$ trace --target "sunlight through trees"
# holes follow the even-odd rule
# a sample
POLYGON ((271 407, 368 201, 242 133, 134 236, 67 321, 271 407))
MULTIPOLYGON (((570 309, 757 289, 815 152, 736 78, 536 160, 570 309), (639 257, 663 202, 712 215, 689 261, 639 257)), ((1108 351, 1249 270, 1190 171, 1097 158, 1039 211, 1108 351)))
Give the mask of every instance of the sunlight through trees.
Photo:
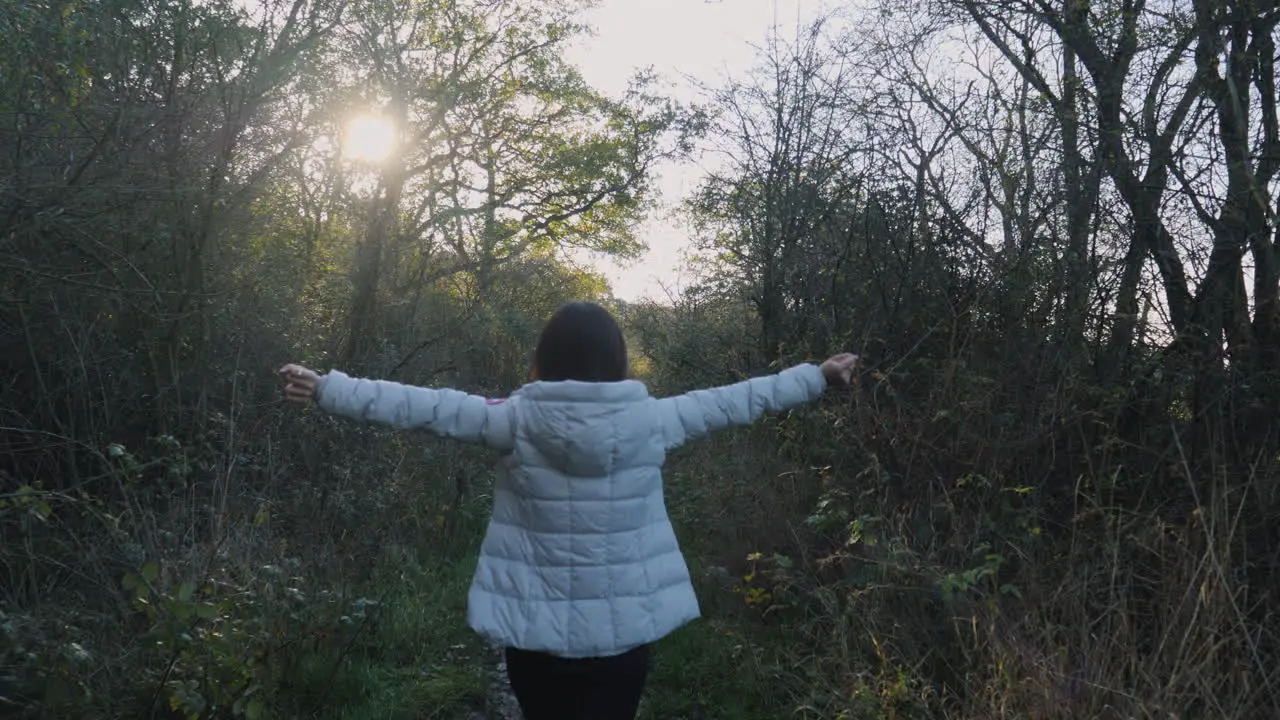
POLYGON ((377 163, 387 158, 396 148, 396 129, 389 121, 372 115, 362 115, 349 122, 342 143, 344 155, 350 159, 367 161, 377 163))

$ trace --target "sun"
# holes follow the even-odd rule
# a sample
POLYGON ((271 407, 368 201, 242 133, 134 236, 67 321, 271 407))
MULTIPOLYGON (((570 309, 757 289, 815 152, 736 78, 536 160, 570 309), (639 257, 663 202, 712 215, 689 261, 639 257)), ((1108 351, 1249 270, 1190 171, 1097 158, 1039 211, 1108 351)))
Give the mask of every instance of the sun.
POLYGON ((343 143, 343 153, 350 158, 378 163, 389 155, 395 144, 395 128, 389 121, 371 115, 362 115, 354 119, 348 124, 343 143))

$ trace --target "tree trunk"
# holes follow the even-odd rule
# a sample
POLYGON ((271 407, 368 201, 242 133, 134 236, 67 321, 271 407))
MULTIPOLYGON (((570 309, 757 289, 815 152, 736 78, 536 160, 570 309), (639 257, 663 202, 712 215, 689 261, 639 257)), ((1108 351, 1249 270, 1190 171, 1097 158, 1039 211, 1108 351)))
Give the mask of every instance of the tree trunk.
POLYGON ((365 231, 356 248, 352 301, 348 327, 347 342, 340 356, 343 366, 357 373, 368 366, 381 336, 380 284, 385 271, 383 267, 386 246, 398 227, 399 210, 404 187, 404 173, 397 167, 386 171, 380 183, 380 191, 371 202, 370 213, 365 231))
MULTIPOLYGON (((1085 330, 1088 312, 1088 302, 1092 273, 1089 260, 1089 234, 1099 186, 1099 173, 1090 171, 1087 183, 1082 181, 1084 162, 1079 143, 1079 90, 1081 82, 1077 69, 1075 52, 1068 44, 1063 45, 1063 93, 1060 120, 1062 128, 1063 150, 1062 172, 1067 233, 1065 253, 1065 270, 1066 288, 1062 322, 1063 334, 1062 348, 1065 367, 1075 367, 1086 353, 1085 330)), ((1070 12, 1073 6, 1080 5, 1072 0, 1064 0, 1065 12, 1070 12)))

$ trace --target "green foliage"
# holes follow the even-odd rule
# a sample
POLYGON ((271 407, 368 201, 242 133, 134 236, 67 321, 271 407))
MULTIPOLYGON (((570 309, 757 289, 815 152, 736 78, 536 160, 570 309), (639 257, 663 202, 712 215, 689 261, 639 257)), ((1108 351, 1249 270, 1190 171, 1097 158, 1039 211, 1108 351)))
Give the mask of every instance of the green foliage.
POLYGON ((290 577, 285 568, 269 565, 239 583, 227 579, 181 580, 152 560, 120 581, 135 610, 145 618, 148 628, 138 639, 142 651, 162 660, 159 677, 147 678, 143 684, 158 683, 157 699, 187 718, 226 716, 255 719, 268 717, 281 683, 315 658, 335 655, 375 619, 379 603, 362 597, 348 602, 331 592, 321 591, 312 599, 299 576, 290 577))
POLYGON ((782 638, 739 623, 712 618, 678 631, 654 646, 650 681, 638 716, 645 719, 687 718, 763 720, 783 716, 792 709, 784 680, 786 670, 779 655, 782 638))
POLYGON ((787 594, 793 582, 790 571, 794 568, 794 561, 787 556, 775 553, 767 558, 757 552, 747 555, 748 568, 740 586, 734 588, 734 592, 740 592, 743 596, 743 601, 749 606, 760 609, 764 614, 786 609, 788 601, 787 594))
POLYGON ((95 703, 94 691, 85 679, 98 660, 96 654, 84 646, 86 634, 79 618, 53 618, 22 610, 11 612, 0 607, 0 706, 6 713, 19 717, 35 716, 38 711, 71 713, 95 703))
POLYGON ((25 523, 32 520, 43 522, 48 520, 53 511, 45 494, 29 485, 22 485, 12 494, 0 497, 0 513, 6 514, 12 512, 17 514, 21 522, 25 523))
POLYGON ((417 717, 427 708, 443 717, 459 717, 484 704, 493 655, 465 625, 465 597, 474 563, 469 556, 428 558, 398 567, 388 567, 386 582, 395 582, 386 588, 386 606, 375 630, 362 638, 349 654, 346 664, 311 690, 325 700, 320 717, 345 718, 417 717), (336 682, 337 689, 325 690, 336 682))

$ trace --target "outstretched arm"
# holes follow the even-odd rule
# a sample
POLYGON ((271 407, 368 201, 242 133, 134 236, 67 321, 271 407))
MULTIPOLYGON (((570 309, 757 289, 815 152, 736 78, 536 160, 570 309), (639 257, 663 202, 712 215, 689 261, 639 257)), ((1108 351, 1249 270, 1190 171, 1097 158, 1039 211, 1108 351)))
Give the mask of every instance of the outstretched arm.
POLYGON ((384 423, 399 429, 425 429, 442 436, 492 446, 501 450, 509 450, 513 443, 510 406, 456 390, 424 388, 387 381, 352 378, 339 371, 332 371, 323 377, 298 365, 287 365, 279 371, 286 383, 286 395, 291 401, 304 403, 314 400, 323 411, 363 421, 384 423))
POLYGON ((721 428, 752 423, 766 412, 778 412, 817 399, 829 385, 848 385, 858 358, 848 353, 832 357, 820 366, 809 364, 798 365, 777 374, 755 378, 731 385, 695 391, 658 401, 667 447, 672 448, 721 428))

